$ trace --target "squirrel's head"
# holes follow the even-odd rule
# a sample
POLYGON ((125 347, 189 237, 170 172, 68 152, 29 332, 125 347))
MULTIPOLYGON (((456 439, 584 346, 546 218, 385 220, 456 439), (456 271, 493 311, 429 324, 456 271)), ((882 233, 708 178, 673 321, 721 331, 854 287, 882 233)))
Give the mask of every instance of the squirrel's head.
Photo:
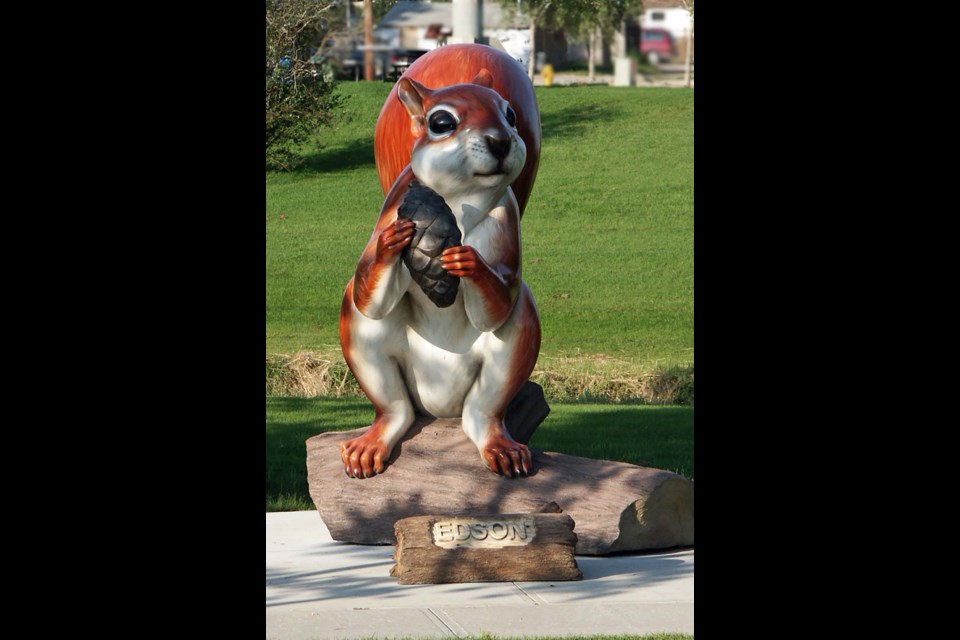
POLYGON ((491 88, 493 79, 485 68, 474 79, 472 84, 462 84, 432 90, 411 79, 401 78, 398 84, 398 97, 410 115, 411 131, 416 139, 412 150, 411 167, 415 176, 424 184, 445 197, 481 190, 504 191, 519 176, 526 160, 526 147, 516 128, 517 115, 507 101, 491 88))

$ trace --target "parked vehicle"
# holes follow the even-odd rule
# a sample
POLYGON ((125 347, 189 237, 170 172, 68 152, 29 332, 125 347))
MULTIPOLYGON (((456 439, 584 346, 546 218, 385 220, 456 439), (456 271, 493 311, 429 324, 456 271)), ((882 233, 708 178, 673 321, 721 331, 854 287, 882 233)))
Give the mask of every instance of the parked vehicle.
MULTIPOLYGON (((314 64, 319 64, 325 61, 331 64, 338 78, 359 79, 363 77, 364 69, 364 52, 356 48, 351 49, 344 47, 332 48, 316 53, 310 61, 314 64)), ((374 57, 374 77, 385 80, 390 78, 395 82, 411 63, 427 51, 417 50, 394 49, 383 48, 376 51, 374 57)))
POLYGON ((677 55, 677 49, 675 41, 671 33, 665 29, 655 28, 641 30, 640 50, 641 54, 645 55, 647 60, 651 64, 658 64, 661 62, 668 62, 677 55))

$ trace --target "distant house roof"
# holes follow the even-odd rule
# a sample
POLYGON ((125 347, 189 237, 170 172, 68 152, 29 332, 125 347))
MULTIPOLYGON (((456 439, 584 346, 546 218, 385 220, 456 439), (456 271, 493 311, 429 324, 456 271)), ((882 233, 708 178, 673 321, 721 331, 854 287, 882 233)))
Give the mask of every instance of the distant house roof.
MULTIPOLYGON (((395 4, 379 23, 379 27, 428 27, 439 24, 452 29, 452 3, 432 3, 408 1, 401 0, 395 4)), ((483 2, 483 23, 485 28, 497 29, 512 26, 507 24, 500 6, 494 2, 483 2)))

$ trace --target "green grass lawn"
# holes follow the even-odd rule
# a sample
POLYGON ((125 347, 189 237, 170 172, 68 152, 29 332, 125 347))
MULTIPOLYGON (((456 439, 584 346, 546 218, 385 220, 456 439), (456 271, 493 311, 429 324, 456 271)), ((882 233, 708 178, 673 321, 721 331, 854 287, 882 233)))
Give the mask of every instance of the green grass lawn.
MULTIPOLYGON (((693 443, 693 408, 688 406, 650 406, 589 403, 551 403, 551 414, 538 429, 529 443, 532 448, 595 458, 620 461, 672 470, 690 478, 694 478, 693 443)), ((266 511, 308 510, 314 508, 307 487, 305 440, 322 432, 347 430, 369 425, 373 417, 372 405, 364 398, 315 398, 267 397, 266 402, 266 511)), ((475 463, 479 473, 484 470, 478 453, 475 463)))
MULTIPOLYGON (((565 357, 605 354, 642 368, 693 363, 693 93, 685 89, 592 87, 537 87, 543 130, 542 156, 538 177, 522 225, 525 278, 539 305, 543 325, 542 363, 562 362, 565 357)), ((371 233, 383 200, 375 170, 372 141, 376 119, 391 84, 346 82, 338 86, 347 99, 343 120, 335 130, 322 133, 327 148, 308 157, 304 167, 293 173, 266 174, 266 353, 292 353, 300 349, 338 354, 337 319, 342 292, 371 233)))

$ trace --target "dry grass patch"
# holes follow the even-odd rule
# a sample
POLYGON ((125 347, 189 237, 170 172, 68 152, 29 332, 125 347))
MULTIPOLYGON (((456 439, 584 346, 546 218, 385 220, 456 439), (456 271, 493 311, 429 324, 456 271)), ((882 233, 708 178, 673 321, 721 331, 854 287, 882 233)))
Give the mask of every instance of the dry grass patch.
POLYGON ((319 397, 338 397, 363 395, 360 388, 341 355, 332 355, 307 351, 298 351, 292 355, 280 354, 268 354, 266 360, 266 396, 319 397))
MULTIPOLYGON (((694 404, 694 366, 690 365, 644 367, 623 359, 601 354, 593 355, 578 354, 573 356, 541 357, 530 379, 542 385, 548 400, 602 400, 616 402, 640 402, 648 404, 694 404)), ((348 397, 363 396, 359 386, 340 354, 300 351, 292 355, 272 354, 266 357, 266 396, 315 397, 348 397)))

